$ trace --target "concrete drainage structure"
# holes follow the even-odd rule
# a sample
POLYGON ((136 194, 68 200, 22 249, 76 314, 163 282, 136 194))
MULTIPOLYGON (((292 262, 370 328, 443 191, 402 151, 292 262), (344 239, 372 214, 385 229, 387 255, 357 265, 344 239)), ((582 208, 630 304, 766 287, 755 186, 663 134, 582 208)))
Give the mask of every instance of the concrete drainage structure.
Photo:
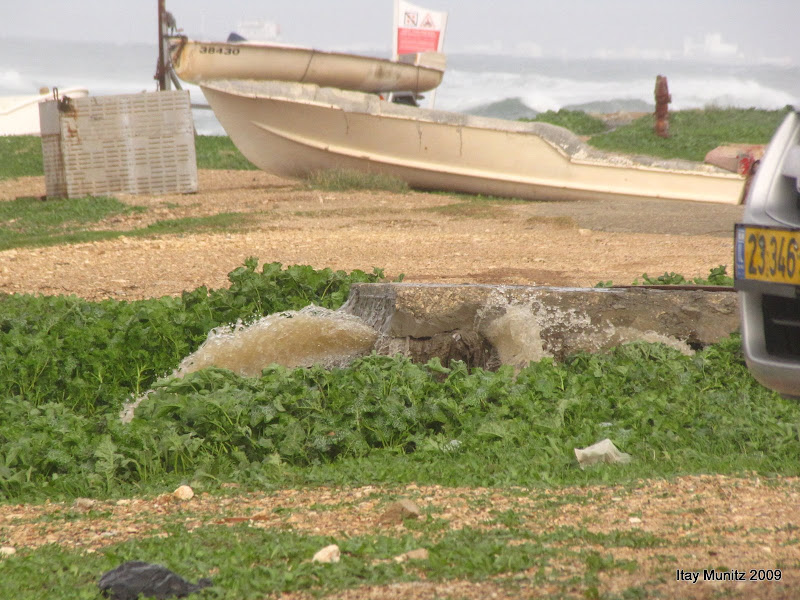
POLYGON ((737 296, 730 288, 704 289, 632 287, 624 288, 571 288, 518 286, 388 283, 353 285, 347 302, 342 310, 359 317, 381 334, 374 348, 380 354, 405 354, 418 363, 438 356, 444 365, 459 359, 470 366, 494 369, 504 364, 520 367, 548 356, 560 361, 569 355, 581 351, 604 351, 625 342, 640 340, 666 343, 686 353, 721 340, 739 328, 737 296))

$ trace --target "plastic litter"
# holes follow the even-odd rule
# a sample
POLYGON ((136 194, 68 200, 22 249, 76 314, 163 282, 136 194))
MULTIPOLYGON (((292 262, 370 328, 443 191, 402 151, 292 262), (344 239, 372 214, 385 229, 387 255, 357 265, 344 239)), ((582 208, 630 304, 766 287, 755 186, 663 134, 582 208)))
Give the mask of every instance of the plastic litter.
POLYGON ((600 463, 607 463, 611 464, 615 463, 626 464, 630 462, 632 457, 628 454, 618 450, 610 439, 607 438, 590 446, 582 449, 575 448, 574 451, 579 464, 582 469, 588 466, 600 463))
POLYGON ((162 600, 175 597, 182 598, 190 594, 212 585, 212 581, 206 578, 200 579, 197 584, 190 583, 165 567, 140 561, 128 561, 118 567, 103 574, 97 584, 103 595, 113 600, 136 600, 140 597, 162 600))

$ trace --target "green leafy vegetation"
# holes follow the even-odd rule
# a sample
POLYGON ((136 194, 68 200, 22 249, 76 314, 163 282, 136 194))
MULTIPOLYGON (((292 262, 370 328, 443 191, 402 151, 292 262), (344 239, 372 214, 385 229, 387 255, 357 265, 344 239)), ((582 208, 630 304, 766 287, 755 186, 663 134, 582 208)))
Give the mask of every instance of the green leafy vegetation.
POLYGON ((602 120, 579 110, 561 109, 557 111, 548 111, 538 114, 534 119, 520 119, 526 121, 544 122, 563 127, 570 130, 577 135, 585 136, 589 136, 601 133, 607 131, 608 127, 602 120))
MULTIPOLYGON (((662 275, 655 277, 651 277, 646 273, 642 274, 642 281, 636 278, 631 285, 687 285, 710 286, 719 286, 732 287, 734 284, 734 279, 727 274, 727 266, 720 265, 711 269, 707 278, 697 277, 687 280, 683 275, 672 272, 666 272, 662 275)), ((613 287, 613 281, 598 282, 594 287, 613 287)))
POLYGON ((649 115, 638 119, 626 126, 620 127, 610 132, 593 135, 589 142, 594 147, 605 150, 634 154, 641 154, 664 158, 679 158, 702 162, 709 151, 722 144, 737 143, 764 144, 768 143, 777 127, 786 115, 788 108, 772 111, 756 109, 710 108, 702 110, 674 111, 670 113, 669 138, 661 138, 653 134, 653 117, 649 115))
POLYGON ((405 193, 409 191, 408 183, 399 178, 378 173, 367 173, 346 169, 330 169, 310 173, 307 180, 309 185, 314 189, 329 191, 367 190, 379 190, 397 193, 405 193))
POLYGON ((352 282, 372 282, 382 279, 380 270, 370 275, 357 270, 350 274, 328 269, 318 271, 306 266, 281 267, 280 263, 265 264, 259 272, 256 259, 250 259, 229 274, 230 288, 210 291, 204 287, 177 296, 131 302, 108 301, 90 302, 75 297, 18 295, 0 296, 0 397, 17 404, 22 411, 48 405, 52 411, 76 410, 78 415, 94 416, 108 410, 117 410, 127 396, 144 392, 158 378, 172 371, 184 357, 196 349, 212 328, 280 311, 300 308, 312 303, 333 309, 344 303, 352 282))
POLYGON ((213 367, 179 378, 162 379, 218 325, 314 303, 331 307, 341 305, 352 281, 374 281, 381 276, 266 265, 259 273, 254 258, 230 274, 231 289, 212 291, 201 288, 180 297, 136 302, 85 302, 76 298, 9 296, 0 301, 0 494, 6 498, 116 494, 135 486, 146 490, 186 480, 210 483, 227 480, 256 485, 343 484, 426 482, 453 485, 508 485, 567 484, 702 472, 798 473, 800 406, 762 388, 747 372, 736 337, 689 357, 658 344, 629 344, 603 355, 579 354, 558 365, 546 359, 515 374, 509 367, 495 372, 467 369, 463 363, 417 365, 402 357, 369 356, 344 369, 267 367, 258 378, 247 378, 213 367), (585 472, 576 467, 572 450, 608 436, 636 459, 632 465, 585 472), (130 425, 119 423, 118 413, 123 401, 153 387, 130 425))

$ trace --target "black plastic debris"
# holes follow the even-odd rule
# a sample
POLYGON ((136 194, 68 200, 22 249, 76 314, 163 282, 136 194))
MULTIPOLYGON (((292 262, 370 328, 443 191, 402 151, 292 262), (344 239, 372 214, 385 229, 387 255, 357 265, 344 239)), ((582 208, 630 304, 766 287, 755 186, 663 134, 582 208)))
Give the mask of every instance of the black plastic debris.
POLYGON ((140 561, 128 561, 101 576, 98 585, 103 595, 113 600, 136 600, 140 598, 155 598, 159 600, 163 600, 174 597, 181 598, 212 585, 211 580, 206 578, 200 579, 197 584, 190 583, 165 567, 140 561))

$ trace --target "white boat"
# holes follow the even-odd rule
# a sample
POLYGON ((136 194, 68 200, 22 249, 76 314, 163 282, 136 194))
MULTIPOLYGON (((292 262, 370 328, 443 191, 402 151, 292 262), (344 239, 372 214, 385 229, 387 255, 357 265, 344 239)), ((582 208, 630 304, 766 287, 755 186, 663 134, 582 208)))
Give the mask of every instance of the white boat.
POLYGON ((253 42, 202 42, 180 37, 170 39, 170 54, 173 70, 180 79, 190 83, 222 79, 239 79, 272 80, 307 83, 372 93, 400 91, 419 93, 433 89, 441 83, 447 60, 443 54, 432 52, 404 55, 397 61, 352 54, 324 51, 275 43, 253 42))
POLYGON ((280 176, 303 177, 314 171, 339 168, 385 173, 402 178, 415 188, 545 200, 636 198, 685 200, 734 204, 741 203, 746 178, 710 165, 680 160, 665 160, 608 153, 591 148, 566 129, 544 123, 507 121, 392 104, 372 95, 294 83, 224 80, 199 83, 219 122, 242 153, 257 167, 280 176))
MULTIPOLYGON (((53 94, 48 88, 43 88, 39 94, 19 96, 6 96, 0 97, 0 135, 40 135, 39 103, 53 99, 53 94)), ((60 97, 68 96, 73 98, 86 97, 90 93, 84 88, 73 87, 57 90, 60 97)))

